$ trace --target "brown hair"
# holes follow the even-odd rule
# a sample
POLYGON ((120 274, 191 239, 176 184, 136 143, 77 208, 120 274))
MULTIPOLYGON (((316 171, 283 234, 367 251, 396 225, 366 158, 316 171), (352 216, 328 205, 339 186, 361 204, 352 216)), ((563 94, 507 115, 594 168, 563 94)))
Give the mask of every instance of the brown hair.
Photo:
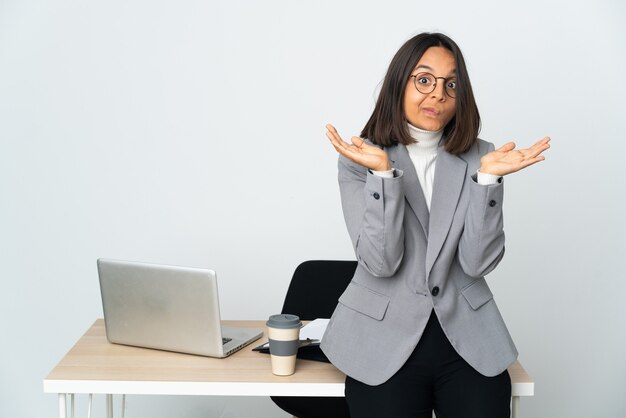
POLYGON ((464 59, 459 47, 452 39, 440 33, 421 33, 410 39, 400 48, 391 61, 373 112, 361 133, 361 137, 370 139, 373 143, 382 146, 391 146, 400 143, 406 145, 416 142, 409 133, 403 107, 405 88, 411 74, 417 64, 428 48, 435 47, 443 47, 447 49, 453 54, 456 65, 457 82, 455 115, 444 128, 445 149, 450 153, 457 155, 467 151, 476 141, 480 127, 480 117, 473 93, 464 59))

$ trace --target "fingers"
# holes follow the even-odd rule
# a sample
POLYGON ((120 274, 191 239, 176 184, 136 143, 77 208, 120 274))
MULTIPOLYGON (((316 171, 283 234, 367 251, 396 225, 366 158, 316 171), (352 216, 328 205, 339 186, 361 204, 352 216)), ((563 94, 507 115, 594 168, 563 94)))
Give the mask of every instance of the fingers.
POLYGON ((534 158, 538 156, 548 149, 550 148, 550 138, 546 136, 541 140, 537 142, 527 149, 523 151, 525 158, 534 158))
POLYGON ((542 139, 534 144, 529 148, 521 151, 523 157, 519 164, 519 168, 514 171, 518 171, 537 163, 545 160, 545 156, 541 154, 545 151, 550 148, 550 143, 551 138, 547 136, 542 139))
POLYGON ((352 143, 358 148, 363 148, 361 147, 366 146, 365 141, 359 137, 353 136, 351 139, 352 143))
POLYGON ((327 124, 326 126, 327 130, 326 135, 331 141, 334 141, 343 142, 335 127, 331 124, 327 124))
POLYGON ((545 160, 545 156, 541 154, 550 148, 550 137, 547 136, 538 141, 527 149, 515 149, 516 146, 514 142, 508 142, 493 152, 485 155, 481 160, 481 165, 497 167, 494 172, 498 172, 502 175, 510 174, 521 170, 537 163, 545 160))
POLYGON ((331 124, 326 124, 325 126, 328 132, 329 132, 338 136, 338 133, 335 127, 331 124))
POLYGON ((347 151, 354 151, 354 147, 360 150, 367 148, 368 146, 363 139, 355 136, 351 138, 352 145, 342 139, 333 125, 327 124, 326 126, 327 130, 326 135, 334 146, 337 148, 341 148, 347 151))
POLYGON ((327 124, 326 126, 327 130, 326 135, 337 152, 353 161, 360 163, 359 161, 365 149, 368 147, 364 140, 355 136, 351 138, 352 144, 348 143, 342 139, 333 125, 327 124))
POLYGON ((550 144, 551 138, 547 136, 542 139, 538 141, 527 149, 515 150, 515 146, 516 146, 514 142, 508 142, 501 147, 496 150, 496 152, 502 152, 509 155, 507 158, 521 158, 523 162, 531 161, 530 166, 538 161, 531 160, 541 155, 545 151, 550 148, 550 144), (514 153, 509 154, 512 150, 514 153), (514 157, 515 154, 519 157, 514 157))
POLYGON ((507 152, 512 150, 514 149, 516 145, 515 143, 511 141, 504 144, 504 145, 494 151, 504 152, 507 152))
POLYGON ((336 150, 342 153, 341 150, 347 150, 350 145, 343 140, 338 133, 334 126, 330 124, 326 125, 327 130, 326 135, 336 150))
POLYGON ((536 157, 525 160, 520 164, 520 166, 517 171, 521 170, 525 168, 535 164, 546 159, 541 155, 536 157))
POLYGON ((539 144, 543 145, 544 144, 548 144, 551 140, 552 139, 548 136, 545 136, 544 138, 539 141, 536 142, 535 145, 539 145, 539 144))

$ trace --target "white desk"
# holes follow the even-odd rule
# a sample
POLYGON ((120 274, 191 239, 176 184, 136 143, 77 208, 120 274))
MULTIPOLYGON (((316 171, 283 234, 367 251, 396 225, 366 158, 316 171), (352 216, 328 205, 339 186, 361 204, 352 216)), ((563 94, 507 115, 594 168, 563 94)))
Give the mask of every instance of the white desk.
MULTIPOLYGON (((218 359, 110 344, 106 339, 104 321, 100 318, 88 330, 43 381, 45 393, 59 393, 59 417, 66 418, 68 411, 72 417, 74 394, 107 394, 108 417, 112 417, 112 394, 168 395, 272 396, 344 396, 344 385, 345 375, 328 363, 303 360, 298 361, 295 375, 284 377, 275 376, 271 372, 269 355, 251 351, 253 347, 262 343, 266 338, 257 341, 226 359, 218 359)), ((520 396, 534 396, 534 382, 517 361, 509 370, 512 382, 512 417, 518 417, 520 396)), ((265 321, 225 321, 229 326, 265 328, 265 321)))

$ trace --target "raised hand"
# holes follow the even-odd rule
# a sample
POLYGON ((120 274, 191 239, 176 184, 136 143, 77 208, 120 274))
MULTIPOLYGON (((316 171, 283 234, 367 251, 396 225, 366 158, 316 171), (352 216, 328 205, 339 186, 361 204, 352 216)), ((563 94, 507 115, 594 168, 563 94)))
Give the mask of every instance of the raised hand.
POLYGON ((327 130, 326 135, 336 150, 342 155, 356 163, 375 171, 383 171, 392 169, 387 153, 383 150, 375 146, 368 145, 364 140, 354 135, 351 139, 352 144, 347 143, 342 139, 333 125, 327 124, 326 126, 327 130))
POLYGON ((485 173, 502 176, 516 172, 545 159, 542 153, 550 147, 550 137, 545 137, 527 149, 515 150, 516 146, 514 142, 508 142, 501 147, 483 156, 480 161, 481 165, 479 171, 485 173))

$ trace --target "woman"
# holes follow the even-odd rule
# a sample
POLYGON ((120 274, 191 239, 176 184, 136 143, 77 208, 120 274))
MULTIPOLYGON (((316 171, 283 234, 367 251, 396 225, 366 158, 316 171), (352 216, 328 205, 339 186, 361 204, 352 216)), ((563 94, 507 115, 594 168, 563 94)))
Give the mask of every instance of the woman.
POLYGON ((456 43, 446 36, 438 33, 422 33, 407 41, 395 55, 390 65, 374 110, 361 135, 345 142, 332 125, 327 125, 327 136, 339 154, 339 180, 344 217, 355 249, 358 265, 353 280, 341 297, 322 341, 322 349, 331 361, 347 375, 345 393, 352 417, 431 417, 433 409, 439 418, 509 417, 510 383, 507 368, 517 358, 517 352, 484 277, 498 265, 505 251, 502 213, 503 177, 541 161, 550 139, 546 137, 527 149, 517 151, 512 141, 495 150, 493 144, 477 139, 480 119, 462 54, 456 43))

